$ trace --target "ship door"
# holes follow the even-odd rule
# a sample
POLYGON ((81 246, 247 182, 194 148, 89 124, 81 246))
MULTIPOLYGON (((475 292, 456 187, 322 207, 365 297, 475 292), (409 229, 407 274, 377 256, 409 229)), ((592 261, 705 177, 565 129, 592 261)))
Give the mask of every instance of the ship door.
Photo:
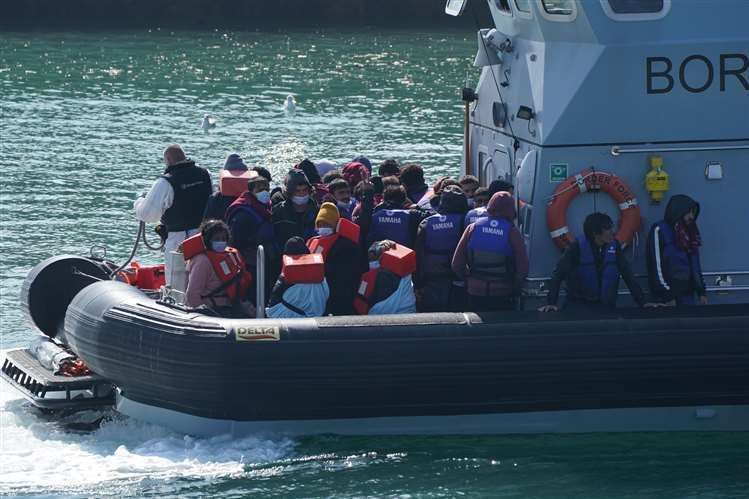
POLYGON ((501 145, 496 145, 491 155, 488 154, 488 150, 485 146, 479 147, 479 178, 481 186, 488 186, 494 180, 498 179, 512 181, 512 175, 510 157, 506 148, 501 145))

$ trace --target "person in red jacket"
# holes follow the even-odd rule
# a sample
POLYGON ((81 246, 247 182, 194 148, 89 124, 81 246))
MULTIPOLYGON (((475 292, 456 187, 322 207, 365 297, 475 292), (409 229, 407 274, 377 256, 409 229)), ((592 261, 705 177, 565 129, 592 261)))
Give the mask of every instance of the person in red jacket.
POLYGON ((452 270, 459 277, 465 279, 469 308, 473 311, 511 310, 528 274, 528 259, 523 237, 513 222, 516 216, 515 202, 509 192, 496 192, 490 200, 487 209, 487 217, 479 219, 466 228, 459 242, 452 259, 452 270))

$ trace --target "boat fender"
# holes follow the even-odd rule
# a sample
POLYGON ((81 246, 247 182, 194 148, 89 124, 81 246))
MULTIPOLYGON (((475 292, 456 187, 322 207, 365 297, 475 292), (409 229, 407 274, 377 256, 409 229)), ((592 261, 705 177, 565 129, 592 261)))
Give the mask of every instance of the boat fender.
POLYGON ((619 228, 615 236, 624 248, 630 244, 641 225, 641 217, 637 199, 634 193, 622 179, 611 173, 588 168, 575 175, 568 178, 557 187, 547 206, 547 225, 554 243, 559 249, 563 250, 576 239, 569 229, 566 219, 567 209, 577 195, 590 191, 603 191, 614 199, 620 210, 619 228))
POLYGON ((238 197, 243 193, 248 190, 248 181, 250 180, 251 174, 256 172, 246 171, 227 170, 221 169, 219 176, 219 190, 223 196, 238 197))
POLYGON ((321 254, 313 253, 312 254, 294 255, 284 255, 282 260, 283 264, 282 269, 282 273, 285 281, 290 284, 313 283, 318 283, 322 282, 325 276, 325 270, 324 259, 321 254))

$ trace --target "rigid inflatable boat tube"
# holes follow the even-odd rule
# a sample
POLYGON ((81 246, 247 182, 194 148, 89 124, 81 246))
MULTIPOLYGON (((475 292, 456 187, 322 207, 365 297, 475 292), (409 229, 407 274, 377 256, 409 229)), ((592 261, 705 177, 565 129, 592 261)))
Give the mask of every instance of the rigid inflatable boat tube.
POLYGON ((203 418, 231 421, 287 421, 518 413, 602 409, 749 405, 749 313, 744 305, 647 310, 631 309, 587 317, 532 312, 471 314, 449 313, 295 319, 223 319, 188 313, 157 303, 138 290, 121 283, 106 281, 89 285, 74 297, 65 318, 65 333, 73 348, 92 369, 117 385, 122 396, 132 402, 203 418))

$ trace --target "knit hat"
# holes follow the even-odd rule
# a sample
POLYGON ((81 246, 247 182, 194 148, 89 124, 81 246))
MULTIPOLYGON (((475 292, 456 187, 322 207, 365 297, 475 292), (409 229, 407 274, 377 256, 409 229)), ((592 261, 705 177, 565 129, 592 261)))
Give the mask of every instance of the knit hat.
POLYGON ((238 153, 230 153, 226 158, 224 166, 224 170, 237 171, 247 171, 248 167, 238 153))
POLYGON ((336 169, 337 169, 337 165, 329 160, 322 160, 317 162, 315 166, 320 176, 324 178, 325 174, 336 169))
POLYGON ((322 182, 322 179, 317 170, 315 164, 310 161, 311 160, 305 158, 299 164, 295 165, 294 169, 300 170, 304 172, 309 182, 313 184, 318 184, 322 182))
POLYGON ((287 175, 284 182, 285 192, 287 197, 292 195, 298 186, 305 185, 311 188, 311 185, 303 171, 299 170, 290 170, 287 175))
POLYGON ((361 163, 355 162, 350 162, 343 167, 342 174, 344 179, 348 182, 352 189, 363 180, 367 180, 369 177, 369 172, 365 166, 361 163))
POLYGON ((372 171, 372 166, 371 162, 368 157, 367 157, 363 155, 358 155, 352 159, 352 162, 357 162, 365 166, 367 169, 370 175, 371 175, 372 171))
POLYGON ((324 202, 320 207, 315 221, 315 225, 317 228, 318 223, 322 221, 326 223, 331 227, 336 227, 340 218, 339 210, 336 205, 330 202, 324 202))
POLYGON ((287 240, 284 247, 284 255, 301 255, 310 253, 303 239, 299 236, 295 236, 287 240))

